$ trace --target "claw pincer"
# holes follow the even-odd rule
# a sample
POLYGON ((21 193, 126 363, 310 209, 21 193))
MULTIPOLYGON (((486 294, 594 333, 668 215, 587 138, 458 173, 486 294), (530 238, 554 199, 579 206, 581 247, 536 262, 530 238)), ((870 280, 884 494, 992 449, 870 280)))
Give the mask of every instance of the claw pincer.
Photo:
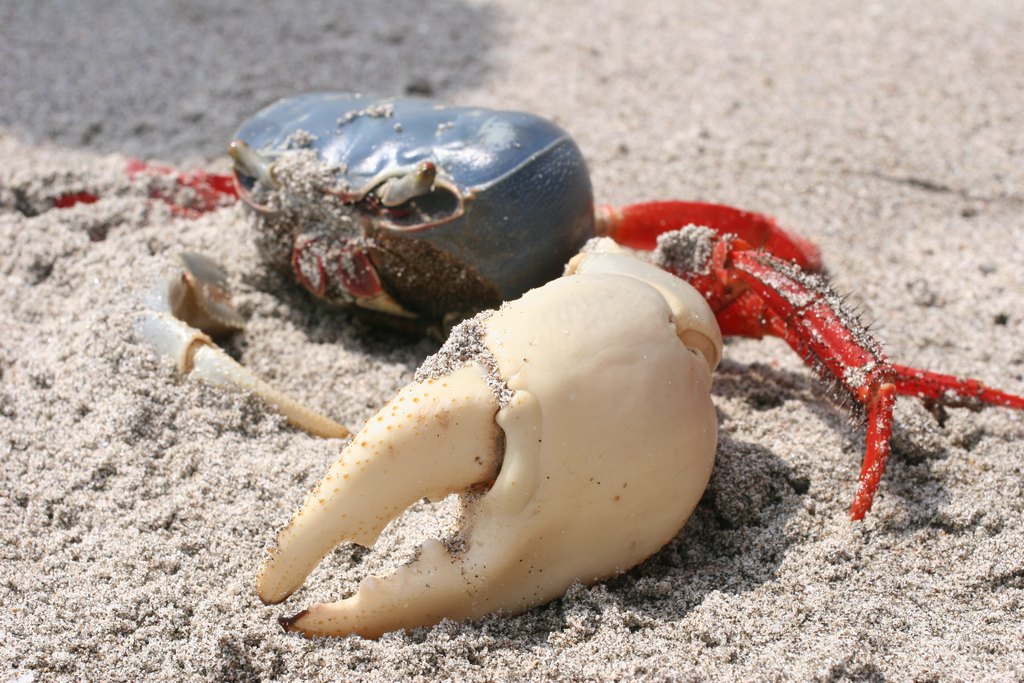
POLYGON ((444 618, 474 619, 499 610, 517 613, 560 596, 575 580, 590 584, 635 566, 667 543, 685 523, 708 483, 716 447, 716 418, 710 397, 711 375, 721 355, 721 338, 711 310, 692 287, 606 242, 573 260, 565 276, 461 325, 407 387, 357 434, 279 537, 257 580, 261 600, 274 604, 287 598, 336 544, 345 541, 371 546, 386 524, 417 499, 470 490, 456 538, 426 541, 415 560, 390 576, 365 578, 356 594, 340 602, 314 605, 281 624, 309 635, 380 635, 386 631, 434 624, 444 618))

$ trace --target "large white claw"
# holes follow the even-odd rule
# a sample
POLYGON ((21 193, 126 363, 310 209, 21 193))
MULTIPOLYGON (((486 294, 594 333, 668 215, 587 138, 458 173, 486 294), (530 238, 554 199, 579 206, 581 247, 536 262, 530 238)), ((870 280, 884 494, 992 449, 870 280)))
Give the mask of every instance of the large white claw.
POLYGON ((706 486, 713 464, 718 432, 710 396, 711 374, 721 354, 721 335, 704 300, 686 284, 604 242, 570 263, 568 275, 463 325, 408 386, 356 436, 281 534, 258 578, 258 593, 267 604, 285 600, 334 546, 343 540, 371 545, 385 525, 414 500, 491 484, 486 493, 468 496, 458 538, 426 541, 415 560, 390 576, 365 578, 356 594, 339 602, 314 605, 281 623, 311 636, 356 634, 374 638, 387 631, 434 624, 444 618, 473 619, 501 609, 515 614, 558 597, 576 580, 589 584, 631 568, 661 548, 684 525, 706 486))

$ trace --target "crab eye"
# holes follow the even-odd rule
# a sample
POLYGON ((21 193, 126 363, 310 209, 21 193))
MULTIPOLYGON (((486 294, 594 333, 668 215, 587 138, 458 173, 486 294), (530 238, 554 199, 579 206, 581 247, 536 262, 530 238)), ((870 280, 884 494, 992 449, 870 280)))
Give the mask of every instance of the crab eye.
POLYGON ((372 190, 382 204, 387 207, 394 207, 405 203, 414 198, 427 194, 433 189, 437 175, 437 169, 435 163, 428 161, 423 161, 407 172, 398 174, 387 178, 372 190))
POLYGON ((440 175, 437 167, 433 161, 421 161, 414 166, 383 171, 369 181, 359 191, 339 194, 366 213, 393 229, 408 230, 426 227, 460 216, 463 212, 462 196, 457 187, 440 175))
POLYGON ((426 193, 394 206, 379 206, 378 210, 379 214, 395 227, 408 229, 430 224, 436 224, 457 216, 462 213, 461 199, 458 193, 452 188, 438 184, 432 189, 426 193))
POLYGON ((228 152, 234 163, 235 175, 246 190, 251 190, 257 181, 269 186, 277 186, 278 182, 274 176, 272 158, 254 151, 248 144, 241 140, 235 140, 228 144, 228 152))
POLYGON ((365 212, 384 220, 392 228, 405 230, 420 228, 440 223, 459 216, 463 211, 462 196, 456 187, 446 180, 438 178, 435 166, 430 162, 423 162, 410 172, 389 177, 366 191, 357 203, 365 212))

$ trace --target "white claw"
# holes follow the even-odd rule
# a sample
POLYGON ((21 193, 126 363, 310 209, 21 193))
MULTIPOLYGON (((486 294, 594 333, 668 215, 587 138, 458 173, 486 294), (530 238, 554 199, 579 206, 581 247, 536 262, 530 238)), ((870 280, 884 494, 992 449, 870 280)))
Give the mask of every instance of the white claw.
POLYGON ((206 333, 190 324, 202 325, 216 334, 241 328, 240 316, 229 306, 222 283, 201 278, 216 278, 220 272, 208 270, 216 267, 203 257, 185 255, 182 260, 185 269, 180 277, 157 286, 147 295, 143 311, 135 325, 140 336, 160 354, 170 357, 181 372, 213 385, 243 390, 258 395, 297 427, 319 436, 334 438, 345 438, 350 433, 344 426, 308 408, 286 394, 274 388, 226 354, 206 333))
POLYGON ((411 384, 369 421, 311 493, 298 514, 278 535, 277 547, 263 567, 258 582, 258 595, 267 604, 280 602, 298 588, 320 560, 343 540, 371 547, 386 524, 423 496, 435 499, 495 479, 500 456, 498 428, 493 421, 499 405, 488 384, 486 371, 473 363, 444 378, 411 384))
POLYGON ((702 495, 713 465, 718 427, 710 397, 711 373, 721 353, 721 337, 709 308, 688 285, 603 243, 570 264, 569 274, 461 327, 424 370, 355 437, 280 536, 258 578, 257 591, 265 602, 283 601, 334 546, 342 541, 371 544, 385 524, 417 499, 492 483, 486 493, 465 498, 465 514, 457 539, 426 541, 415 560, 390 576, 365 578, 355 595, 335 603, 317 604, 281 622, 288 629, 311 635, 379 635, 387 631, 434 624, 444 618, 474 619, 495 611, 520 612, 558 597, 576 580, 589 584, 634 567, 678 533, 702 495))

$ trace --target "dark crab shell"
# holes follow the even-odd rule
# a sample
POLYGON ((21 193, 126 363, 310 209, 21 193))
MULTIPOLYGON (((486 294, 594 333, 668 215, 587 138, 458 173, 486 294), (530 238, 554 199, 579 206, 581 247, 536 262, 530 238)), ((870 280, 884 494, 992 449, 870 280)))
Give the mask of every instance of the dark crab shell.
MULTIPOLYGON (((479 275, 481 283, 506 301, 559 275, 566 262, 594 232, 593 201, 589 175, 580 150, 568 134, 550 121, 528 113, 448 106, 418 98, 376 99, 341 93, 314 93, 283 99, 262 110, 243 124, 235 136, 263 157, 272 159, 295 149, 296 132, 303 131, 303 148, 313 149, 321 160, 335 167, 339 186, 356 190, 368 186, 383 173, 429 160, 437 166, 437 189, 448 196, 432 200, 436 206, 425 220, 396 220, 385 214, 368 215, 363 223, 389 238, 423 240, 451 259, 479 275)), ((410 291, 386 265, 376 264, 382 282, 406 306, 409 300, 431 295, 410 291)), ((253 179, 239 176, 240 187, 253 184, 253 179)))

